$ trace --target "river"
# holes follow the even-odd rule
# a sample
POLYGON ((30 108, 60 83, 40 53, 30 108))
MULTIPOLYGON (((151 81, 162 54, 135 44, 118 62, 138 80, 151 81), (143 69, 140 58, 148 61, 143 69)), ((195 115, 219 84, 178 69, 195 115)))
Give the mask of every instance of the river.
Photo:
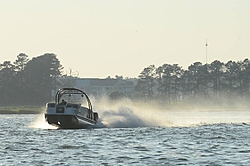
POLYGON ((115 111, 105 111, 100 113, 101 117, 100 122, 95 129, 61 130, 57 129, 47 124, 44 120, 43 115, 28 115, 21 114, 15 115, 0 115, 0 122, 1 126, 0 133, 0 165, 52 165, 103 165, 107 166, 120 165, 133 165, 137 166, 152 165, 250 165, 250 111, 238 110, 173 111, 161 111, 142 113, 136 113, 127 108, 120 108, 115 111))

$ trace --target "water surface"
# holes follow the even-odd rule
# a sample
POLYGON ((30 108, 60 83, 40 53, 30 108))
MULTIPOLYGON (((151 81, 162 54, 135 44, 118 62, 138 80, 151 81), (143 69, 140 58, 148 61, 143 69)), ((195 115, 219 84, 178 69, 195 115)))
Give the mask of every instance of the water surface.
MULTIPOLYGON (((163 120, 157 124, 156 122, 147 124, 149 118, 136 118, 129 121, 121 115, 119 120, 114 120, 108 124, 106 120, 112 118, 102 118, 100 128, 91 129, 69 130, 59 130, 52 127, 45 123, 43 115, 0 115, 0 123, 1 127, 0 132, 0 165, 102 165, 202 165, 249 165, 250 161, 250 136, 249 113, 244 111, 238 112, 217 112, 212 113, 210 112, 176 112, 168 113, 169 117, 162 117, 163 120), (133 123, 133 128, 127 123, 133 123)), ((131 112, 127 114, 124 112, 123 116, 128 116, 131 112)), ((118 117, 117 112, 114 117, 118 117)))

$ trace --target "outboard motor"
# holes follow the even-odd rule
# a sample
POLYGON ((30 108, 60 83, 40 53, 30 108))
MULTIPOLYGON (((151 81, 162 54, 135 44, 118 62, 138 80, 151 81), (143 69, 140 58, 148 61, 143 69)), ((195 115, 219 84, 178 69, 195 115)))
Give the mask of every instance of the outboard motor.
POLYGON ((92 113, 94 114, 94 119, 97 124, 97 121, 99 117, 98 118, 98 113, 96 112, 92 113))

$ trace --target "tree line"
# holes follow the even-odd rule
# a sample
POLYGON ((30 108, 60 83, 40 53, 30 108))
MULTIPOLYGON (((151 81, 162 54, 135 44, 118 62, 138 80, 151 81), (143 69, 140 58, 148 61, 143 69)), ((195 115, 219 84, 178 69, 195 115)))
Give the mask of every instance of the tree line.
POLYGON ((61 75, 63 67, 61 65, 55 54, 47 53, 43 55, 32 58, 30 61, 27 54, 20 53, 17 57, 13 64, 9 61, 4 61, 0 66, 0 105, 42 105, 46 101, 51 98, 51 90, 55 88, 56 82, 56 77, 61 75))
MULTIPOLYGON (((200 62, 196 62, 190 65, 187 70, 185 70, 177 64, 164 64, 158 67, 151 65, 143 69, 143 70, 136 79, 135 94, 130 98, 144 100, 148 99, 159 100, 165 103, 190 102, 198 102, 205 101, 211 103, 216 103, 224 101, 228 101, 232 103, 236 101, 244 99, 249 100, 250 98, 250 62, 247 58, 242 61, 229 61, 226 63, 216 60, 209 64, 203 64, 200 62)), ((26 54, 20 52, 13 64, 9 61, 4 61, 0 66, 0 105, 42 105, 49 100, 53 99, 51 94, 52 90, 56 90, 59 84, 56 78, 63 77, 62 73, 63 67, 60 63, 55 54, 51 53, 47 53, 41 56, 35 57, 30 60, 26 54)), ((122 75, 120 78, 123 79, 122 75)))
POLYGON ((164 64, 156 68, 155 65, 151 65, 143 69, 143 71, 139 74, 138 79, 138 83, 135 89, 137 92, 137 97, 145 99, 146 98, 157 98, 163 101, 168 103, 185 102, 199 102, 204 101, 210 103, 218 103, 226 101, 230 102, 230 103, 242 100, 243 99, 249 100, 250 96, 250 62, 247 58, 246 60, 236 62, 231 60, 226 63, 224 63, 218 60, 213 61, 211 64, 203 64, 200 62, 196 62, 190 65, 187 70, 185 70, 177 64, 164 64))

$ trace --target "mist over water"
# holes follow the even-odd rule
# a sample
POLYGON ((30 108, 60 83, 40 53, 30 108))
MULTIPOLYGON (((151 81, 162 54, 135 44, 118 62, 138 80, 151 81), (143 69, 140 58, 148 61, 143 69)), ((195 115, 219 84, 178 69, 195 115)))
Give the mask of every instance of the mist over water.
POLYGON ((161 107, 155 103, 142 103, 134 102, 128 99, 119 100, 115 101, 110 101, 106 98, 102 98, 101 100, 93 100, 93 107, 94 111, 97 111, 100 117, 97 127, 120 128, 147 127, 184 127, 200 125, 207 124, 232 123, 250 123, 250 109, 248 108, 237 107, 231 108, 230 107, 224 108, 208 108, 204 107, 190 109, 190 107, 185 108, 185 107, 180 108, 176 107, 170 109, 168 108, 161 107))
POLYGON ((156 122, 156 113, 153 111, 149 111, 141 107, 134 105, 134 103, 127 99, 118 101, 110 101, 106 98, 102 98, 102 99, 97 101, 93 101, 93 107, 94 111, 98 112, 100 118, 99 120, 98 127, 119 128, 131 128, 138 127, 155 126, 159 126, 156 122))
MULTIPOLYGON (((128 99, 124 99, 120 100, 112 101, 105 97, 98 99, 92 98, 93 111, 99 113, 99 119, 96 128, 126 128, 149 127, 185 127, 209 124, 232 123, 250 123, 250 112, 249 108, 239 109, 238 107, 230 108, 231 107, 214 109, 208 108, 194 108, 190 109, 190 106, 186 108, 182 106, 182 108, 175 107, 170 109, 168 108, 161 107, 155 103, 145 103, 135 102, 128 99)), ((40 114, 35 121, 30 124, 30 127, 34 128, 51 129, 56 129, 56 127, 50 125, 46 122, 43 114, 40 114)))

